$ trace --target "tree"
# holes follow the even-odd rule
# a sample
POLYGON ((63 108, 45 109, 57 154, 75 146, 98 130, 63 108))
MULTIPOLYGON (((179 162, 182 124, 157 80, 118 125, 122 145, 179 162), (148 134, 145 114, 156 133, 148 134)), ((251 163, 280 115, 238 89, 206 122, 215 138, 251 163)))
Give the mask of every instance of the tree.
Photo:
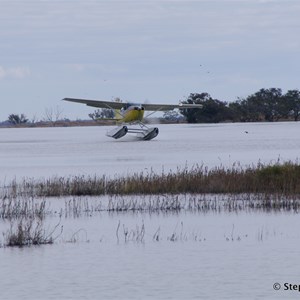
POLYGON ((247 99, 239 99, 236 101, 228 104, 230 110, 231 116, 231 120, 234 121, 247 122, 251 122, 260 121, 264 119, 264 117, 260 112, 257 106, 257 105, 258 104, 251 100, 247 99))
POLYGON ((163 114, 163 118, 168 121, 173 121, 171 122, 177 121, 177 122, 184 118, 179 112, 172 110, 171 111, 167 111, 163 114))
POLYGON ((286 115, 292 115, 295 121, 298 121, 300 113, 300 91, 298 90, 288 90, 286 94, 283 96, 282 107, 286 115))
POLYGON ((8 118, 9 123, 16 125, 21 124, 27 123, 28 121, 28 120, 24 114, 19 115, 17 114, 10 114, 8 118))
POLYGON ((260 89, 259 91, 252 95, 248 96, 246 100, 247 104, 248 105, 258 113, 263 115, 264 119, 267 121, 276 121, 281 117, 280 108, 280 107, 282 103, 282 90, 278 88, 271 88, 269 89, 260 89))
MULTIPOLYGON (((208 93, 204 93, 198 94, 200 93, 191 93, 187 99, 188 100, 183 101, 183 103, 192 104, 201 104, 203 105, 205 101, 206 101, 212 98, 211 97, 208 93)), ((203 109, 180 109, 181 114, 185 116, 189 124, 190 123, 197 123, 199 118, 199 111, 203 109)))
POLYGON ((45 122, 49 122, 54 126, 58 121, 62 119, 62 117, 63 109, 62 109, 58 106, 56 106, 55 109, 51 108, 46 108, 45 111, 45 115, 44 120, 45 122))
POLYGON ((227 103, 213 98, 207 93, 200 93, 202 94, 192 93, 187 99, 184 103, 193 104, 191 103, 200 104, 204 106, 200 109, 182 109, 181 112, 187 119, 188 123, 216 123, 227 120, 232 119, 231 113, 227 103))
POLYGON ((227 103, 216 99, 209 99, 203 104, 203 108, 201 110, 199 121, 205 123, 205 122, 210 123, 218 123, 222 121, 230 120, 231 119, 230 110, 227 105, 227 103))
POLYGON ((89 117, 94 120, 103 119, 113 119, 115 114, 114 115, 114 110, 106 108, 101 108, 103 109, 98 109, 94 111, 95 112, 89 114, 89 117))
MULTIPOLYGON (((115 116, 115 110, 107 108, 101 108, 103 109, 98 109, 88 115, 91 119, 95 120, 102 119, 113 119, 115 116)), ((113 101, 116 102, 121 103, 123 102, 119 97, 115 97, 113 101)), ((117 116, 119 115, 118 111, 117 113, 116 111, 117 116)))

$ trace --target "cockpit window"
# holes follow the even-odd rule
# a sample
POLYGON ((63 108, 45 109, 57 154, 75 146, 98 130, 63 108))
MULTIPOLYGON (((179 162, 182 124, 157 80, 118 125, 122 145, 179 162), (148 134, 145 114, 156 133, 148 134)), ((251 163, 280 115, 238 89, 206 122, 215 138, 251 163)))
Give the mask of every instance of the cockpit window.
POLYGON ((132 105, 128 103, 124 103, 124 107, 123 105, 122 110, 125 110, 130 106, 132 105))
POLYGON ((131 103, 124 103, 124 104, 121 110, 123 111, 126 110, 130 107, 132 107, 132 109, 137 110, 144 110, 144 108, 141 104, 131 103))

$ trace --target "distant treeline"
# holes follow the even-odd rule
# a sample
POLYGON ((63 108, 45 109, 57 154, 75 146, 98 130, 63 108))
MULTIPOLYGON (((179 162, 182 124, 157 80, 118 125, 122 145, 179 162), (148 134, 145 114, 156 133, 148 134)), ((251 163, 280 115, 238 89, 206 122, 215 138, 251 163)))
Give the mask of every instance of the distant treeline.
POLYGON ((186 118, 189 123, 215 123, 228 121, 235 122, 277 121, 282 120, 291 120, 298 121, 300 112, 300 90, 289 90, 283 95, 281 88, 272 88, 266 89, 262 88, 257 92, 243 99, 239 98, 234 102, 227 102, 214 99, 207 93, 191 93, 189 97, 182 103, 194 103, 203 105, 203 109, 189 109, 181 110, 181 112, 186 118))
MULTIPOLYGON (((187 122, 192 123, 208 123, 231 122, 249 122, 291 120, 298 121, 300 117, 300 91, 296 89, 294 90, 289 90, 283 95, 281 88, 272 88, 266 89, 262 88, 257 92, 245 98, 239 98, 235 101, 231 102, 222 101, 211 97, 209 93, 191 93, 187 99, 182 103, 189 103, 202 104, 204 108, 198 109, 180 109, 181 115, 175 111, 169 111, 165 113, 161 121, 170 122, 183 122, 185 117, 187 122)), ((23 114, 10 114, 5 122, 0 122, 0 126, 36 127, 43 126, 80 126, 95 125, 93 121, 97 121, 97 125, 102 125, 114 123, 104 119, 113 118, 113 110, 109 109, 99 109, 88 115, 93 120, 80 120, 72 121, 62 117, 62 110, 58 107, 55 109, 46 109, 44 118, 38 122, 34 117, 31 121, 23 114)))

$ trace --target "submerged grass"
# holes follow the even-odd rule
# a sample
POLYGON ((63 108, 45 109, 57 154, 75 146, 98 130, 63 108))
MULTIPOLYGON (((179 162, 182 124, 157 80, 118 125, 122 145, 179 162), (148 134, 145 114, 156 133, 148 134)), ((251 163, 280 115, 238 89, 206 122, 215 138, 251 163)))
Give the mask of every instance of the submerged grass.
POLYGON ((3 245, 5 247, 22 247, 27 246, 38 245, 53 244, 54 240, 62 233, 63 227, 61 227, 61 231, 59 235, 53 238, 53 235, 60 223, 60 221, 52 230, 52 231, 47 233, 44 227, 43 220, 37 218, 21 218, 16 224, 11 221, 10 229, 3 233, 5 241, 3 245))
POLYGON ((114 214, 123 213, 176 214, 185 211, 199 213, 197 212, 206 213, 213 212, 217 213, 226 212, 233 212, 237 213, 241 211, 253 212, 260 211, 270 212, 283 211, 287 211, 299 212, 300 208, 300 198, 287 197, 276 195, 256 194, 258 195, 248 194, 182 194, 180 195, 139 195, 117 196, 119 195, 105 197, 82 199, 82 197, 73 197, 73 199, 65 200, 65 210, 60 214, 64 214, 66 218, 77 218, 84 215, 89 217, 96 213, 102 212, 106 212, 114 214))
POLYGON ((206 167, 197 165, 191 168, 178 169, 176 172, 163 173, 159 174, 153 172, 147 173, 137 173, 127 176, 111 178, 104 176, 100 177, 94 176, 54 177, 47 179, 25 179, 18 184, 15 180, 9 185, 2 189, 3 197, 8 195, 13 196, 49 197, 72 196, 126 195, 140 195, 181 194, 187 193, 194 194, 205 194, 209 193, 236 194, 246 193, 257 194, 277 194, 287 196, 291 196, 300 195, 300 165, 296 163, 288 162, 283 164, 267 165, 260 164, 243 168, 237 164, 230 168, 226 168, 222 166, 211 169, 206 167))
POLYGON ((46 203, 45 199, 38 201, 32 197, 28 198, 24 197, 21 198, 17 197, 10 197, 4 196, 0 202, 0 219, 7 219, 12 220, 10 219, 31 218, 38 218, 41 220, 43 220, 47 214, 46 203))
POLYGON ((34 245, 48 244, 52 244, 53 240, 51 236, 46 236, 44 231, 42 227, 42 223, 40 221, 35 223, 33 219, 29 219, 25 220, 21 219, 16 226, 11 225, 10 229, 6 232, 5 237, 5 247, 13 247, 17 246, 20 247, 34 245))

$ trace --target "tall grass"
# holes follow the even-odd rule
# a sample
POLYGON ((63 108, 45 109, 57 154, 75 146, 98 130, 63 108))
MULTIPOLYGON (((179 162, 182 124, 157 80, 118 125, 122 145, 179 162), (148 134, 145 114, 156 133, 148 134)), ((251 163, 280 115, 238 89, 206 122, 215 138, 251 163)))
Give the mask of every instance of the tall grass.
POLYGON ((288 198, 284 196, 260 194, 255 195, 247 194, 183 194, 179 195, 143 195, 113 196, 85 199, 75 197, 70 200, 65 200, 65 207, 64 214, 66 218, 69 217, 77 218, 83 216, 91 216, 96 213, 103 212, 107 212, 115 214, 122 213, 139 213, 162 214, 176 214, 183 211, 204 213, 213 212, 219 213, 222 212, 238 212, 243 211, 254 212, 259 210, 268 212, 273 211, 290 211, 299 212, 300 208, 300 199, 288 198))
POLYGON ((20 247, 34 245, 49 244, 53 244, 53 239, 51 235, 46 235, 45 230, 43 229, 41 220, 36 221, 33 219, 21 219, 15 227, 12 223, 9 230, 4 234, 5 238, 5 246, 9 247, 13 247, 17 246, 20 247))
MULTIPOLYGON (((0 219, 9 221, 11 225, 9 230, 3 233, 5 240, 4 246, 22 246, 46 244, 51 244, 56 238, 52 236, 59 224, 49 234, 45 231, 43 221, 49 212, 49 208, 46 204, 45 197, 69 197, 65 201, 65 208, 60 211, 59 216, 72 217, 79 217, 83 214, 91 215, 93 212, 106 211, 113 213, 125 212, 174 213, 184 210, 206 212, 213 211, 217 212, 224 211, 256 210, 277 211, 281 210, 298 212, 300 208, 300 164, 288 162, 283 164, 267 165, 259 164, 254 166, 242 167, 238 165, 228 168, 222 166, 210 169, 201 165, 197 165, 191 168, 178 169, 174 172, 165 173, 143 172, 130 175, 111 178, 106 176, 89 176, 55 177, 44 179, 25 178, 20 182, 14 180, 10 183, 0 187, 0 219), (94 198, 85 198, 80 196, 104 196, 95 204, 94 198)), ((122 235, 126 243, 131 240, 144 242, 145 229, 143 225, 132 230, 124 226, 116 230, 117 240, 122 235)), ((156 241, 160 240, 160 231, 159 228, 152 238, 156 241)), ((180 236, 175 232, 170 237, 170 241, 176 241, 180 236)), ((78 232, 70 240, 76 242, 78 232)))
POLYGON ((40 220, 44 219, 47 212, 46 207, 46 199, 37 200, 32 197, 29 198, 25 197, 18 197, 4 196, 0 201, 0 219, 8 219, 33 218, 39 218, 40 220))
POLYGON ((53 235, 59 225, 60 221, 51 232, 47 232, 44 228, 44 220, 49 211, 46 207, 46 199, 38 199, 22 197, 11 197, 5 196, 0 201, 0 221, 9 222, 10 226, 9 230, 2 232, 5 241, 0 243, 0 247, 19 247, 35 245, 52 244, 53 242, 58 236, 54 238, 53 235))
POLYGON ((209 193, 236 194, 247 193, 258 194, 275 194, 289 196, 300 195, 300 165, 290 162, 282 164, 270 165, 264 165, 260 164, 243 168, 239 166, 234 166, 230 168, 226 168, 222 166, 210 169, 201 165, 197 165, 191 168, 178 169, 176 172, 162 173, 158 174, 153 172, 147 173, 136 173, 132 175, 118 177, 114 178, 93 176, 55 177, 47 179, 25 179, 19 183, 14 181, 2 190, 7 194, 14 196, 40 197, 79 196, 120 195, 139 195, 146 194, 150 195, 167 194, 180 194, 184 193, 199 194, 209 193))
POLYGON ((3 233, 5 241, 3 245, 5 247, 20 247, 36 245, 52 244, 61 234, 63 230, 63 226, 61 226, 61 230, 59 234, 55 237, 53 237, 56 230, 60 224, 60 220, 56 225, 49 233, 44 228, 43 220, 38 217, 30 218, 25 217, 21 217, 17 222, 10 221, 10 229, 3 233))

